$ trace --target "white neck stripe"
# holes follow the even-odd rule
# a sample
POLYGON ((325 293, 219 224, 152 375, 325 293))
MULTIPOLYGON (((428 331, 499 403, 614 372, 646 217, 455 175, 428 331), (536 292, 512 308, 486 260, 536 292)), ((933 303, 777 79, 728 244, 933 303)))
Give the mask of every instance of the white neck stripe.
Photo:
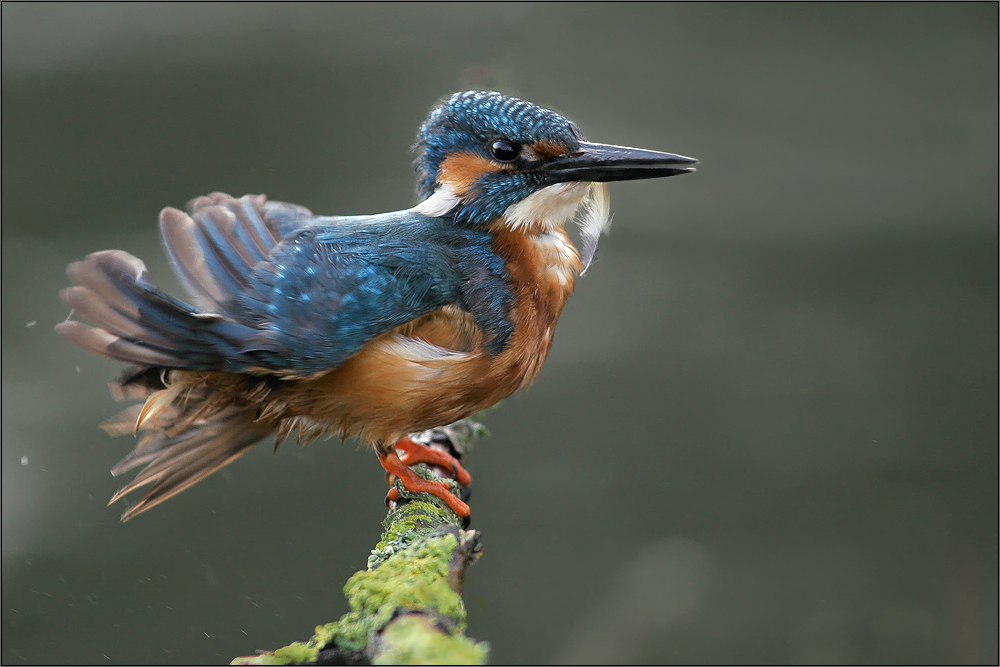
POLYGON ((452 211, 459 202, 458 198, 450 186, 443 184, 438 187, 432 195, 411 209, 415 212, 430 217, 440 217, 452 211))

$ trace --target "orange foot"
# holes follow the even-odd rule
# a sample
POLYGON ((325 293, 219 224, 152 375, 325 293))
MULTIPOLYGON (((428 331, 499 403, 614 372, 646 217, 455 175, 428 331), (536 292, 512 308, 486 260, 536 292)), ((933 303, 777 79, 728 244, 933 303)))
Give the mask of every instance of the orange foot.
MULTIPOLYGON (((409 466, 421 463, 440 467, 451 472, 460 485, 467 486, 471 483, 471 476, 454 457, 446 453, 418 443, 405 436, 397 442, 386 455, 378 454, 380 462, 385 470, 399 479, 408 491, 432 494, 442 500, 462 519, 467 519, 471 512, 469 506, 452 492, 444 483, 424 479, 415 473, 409 466), (403 452, 401 457, 394 450, 399 450, 403 452)), ((398 490, 393 486, 386 497, 390 501, 396 501, 399 496, 398 490)))

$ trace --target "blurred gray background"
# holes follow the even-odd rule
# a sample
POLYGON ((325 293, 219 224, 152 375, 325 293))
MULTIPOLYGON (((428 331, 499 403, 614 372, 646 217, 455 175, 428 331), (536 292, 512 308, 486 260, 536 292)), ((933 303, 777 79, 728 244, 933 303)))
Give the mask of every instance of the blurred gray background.
POLYGON ((2 4, 2 420, 3 528, 2 659, 4 663, 218 663, 300 639, 347 610, 340 588, 378 539, 386 486, 374 456, 348 441, 258 448, 232 466, 126 526, 105 502, 121 483, 106 472, 134 443, 109 439, 96 425, 118 409, 104 387, 119 367, 58 340, 51 328, 68 314, 57 298, 67 263, 102 248, 123 248, 145 259, 157 283, 180 295, 155 236, 157 212, 207 192, 258 193, 340 215, 394 210, 414 204, 410 143, 432 103, 457 89, 496 88, 558 110, 577 122, 591 140, 679 152, 702 160, 695 176, 612 185, 615 228, 565 311, 548 364, 533 389, 485 416, 493 435, 472 452, 473 526, 483 531, 485 555, 468 575, 469 634, 493 645, 493 662, 997 663, 998 434, 997 5, 532 5, 50 5, 2 4))

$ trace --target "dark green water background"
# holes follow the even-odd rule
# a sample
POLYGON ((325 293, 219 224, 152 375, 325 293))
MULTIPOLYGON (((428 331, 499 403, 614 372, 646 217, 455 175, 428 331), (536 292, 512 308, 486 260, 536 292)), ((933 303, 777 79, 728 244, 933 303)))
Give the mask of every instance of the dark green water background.
POLYGON ((260 448, 195 488, 125 526, 104 503, 121 483, 106 472, 132 445, 131 439, 110 440, 96 425, 118 409, 104 387, 118 366, 75 349, 51 333, 67 311, 57 299, 67 263, 95 250, 117 246, 145 259, 156 282, 179 294, 155 237, 157 212, 209 191, 260 192, 326 213, 366 213, 413 205, 410 142, 432 102, 457 89, 492 86, 557 109, 577 121, 591 140, 679 152, 703 160, 695 176, 612 185, 615 227, 564 313, 549 361, 534 388, 486 416, 493 435, 472 454, 473 525, 484 532, 485 555, 468 575, 469 633, 492 644, 494 662, 996 662, 998 437, 997 5, 199 5, 21 5, 3 4, 2 171, 2 429, 3 525, 2 659, 4 663, 217 663, 302 638, 347 610, 340 588, 378 539, 385 485, 375 458, 351 442, 260 448))

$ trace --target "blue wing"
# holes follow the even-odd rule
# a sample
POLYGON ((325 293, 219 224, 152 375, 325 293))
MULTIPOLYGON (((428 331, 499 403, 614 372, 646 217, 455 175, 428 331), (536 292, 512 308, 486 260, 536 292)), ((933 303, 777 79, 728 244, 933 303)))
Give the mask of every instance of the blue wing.
POLYGON ((445 305, 460 300, 461 274, 457 271, 454 248, 419 237, 400 220, 374 219, 365 224, 333 219, 320 219, 313 225, 287 235, 269 258, 254 269, 249 287, 237 299, 239 317, 261 332, 246 349, 262 366, 308 372, 336 367, 372 338, 445 305))
POLYGON ((503 263, 493 251, 488 234, 457 227, 407 211, 377 216, 349 217, 317 217, 305 208, 248 195, 237 199, 218 193, 192 201, 190 215, 169 207, 161 213, 161 232, 174 269, 199 309, 164 294, 147 282, 141 261, 121 251, 98 252, 70 268, 70 273, 82 284, 63 292, 66 301, 98 326, 91 328, 75 321, 61 325, 60 332, 97 353, 142 365, 228 371, 269 370, 298 376, 336 368, 372 338, 452 302, 473 312, 495 347, 502 347, 512 328, 507 316, 512 298, 505 284, 503 263))

